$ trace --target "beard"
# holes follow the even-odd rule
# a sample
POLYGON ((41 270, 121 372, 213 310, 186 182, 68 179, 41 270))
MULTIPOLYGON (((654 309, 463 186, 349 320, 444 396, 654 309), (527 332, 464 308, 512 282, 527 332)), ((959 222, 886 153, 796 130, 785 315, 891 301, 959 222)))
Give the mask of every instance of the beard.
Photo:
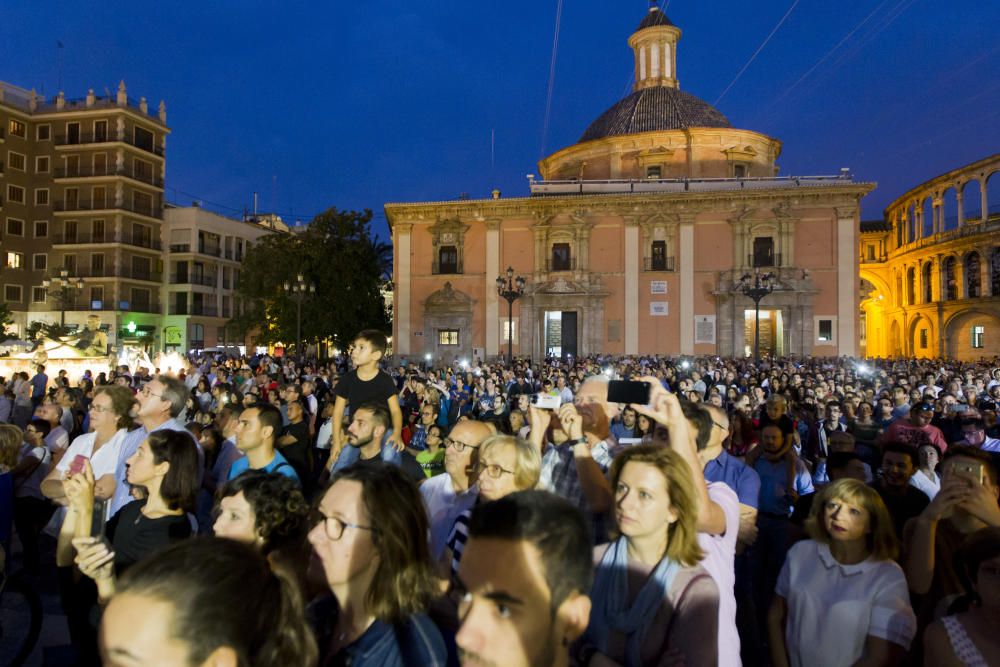
POLYGON ((373 435, 371 434, 365 437, 360 437, 353 434, 348 434, 347 439, 349 445, 358 448, 362 448, 367 445, 373 441, 373 435))

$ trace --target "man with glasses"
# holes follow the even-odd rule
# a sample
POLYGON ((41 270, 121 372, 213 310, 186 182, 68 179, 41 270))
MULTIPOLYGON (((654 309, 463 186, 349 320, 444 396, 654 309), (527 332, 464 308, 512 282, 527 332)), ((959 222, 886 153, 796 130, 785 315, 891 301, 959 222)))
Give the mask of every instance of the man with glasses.
POLYGON ((151 432, 159 430, 171 430, 186 433, 196 445, 199 456, 199 470, 204 471, 204 452, 196 439, 177 418, 185 408, 190 393, 184 383, 178 379, 163 375, 158 375, 144 385, 136 397, 138 405, 136 420, 141 427, 127 434, 122 446, 116 471, 116 485, 109 516, 113 516, 119 509, 134 499, 126 477, 127 468, 126 461, 133 456, 141 444, 151 432))
POLYGON ((440 558, 450 531, 457 517, 474 505, 478 494, 478 488, 472 482, 473 469, 478 462, 477 451, 482 442, 492 435, 492 431, 486 423, 464 418, 457 423, 445 440, 445 474, 433 476, 421 484, 420 490, 431 523, 430 549, 432 558, 436 563, 440 558))

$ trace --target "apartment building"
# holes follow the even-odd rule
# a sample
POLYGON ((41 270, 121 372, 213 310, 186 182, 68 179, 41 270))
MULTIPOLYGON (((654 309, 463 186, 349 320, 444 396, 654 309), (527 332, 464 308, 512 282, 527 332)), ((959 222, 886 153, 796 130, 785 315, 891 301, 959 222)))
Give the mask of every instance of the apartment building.
POLYGON ((169 133, 164 102, 151 111, 145 98, 130 98, 122 81, 115 94, 98 96, 91 89, 83 99, 68 99, 62 93, 47 99, 35 92, 0 82, 0 249, 4 262, 0 278, 3 298, 14 313, 14 329, 22 334, 32 321, 64 322, 71 327, 81 327, 89 314, 97 312, 112 344, 126 337, 153 349, 160 323, 163 256, 162 238, 166 138, 169 133))
POLYGON ((163 258, 165 277, 162 296, 164 306, 163 329, 163 350, 170 351, 249 345, 252 341, 236 340, 226 332, 225 324, 239 306, 236 293, 240 277, 240 266, 247 251, 257 240, 266 234, 289 230, 274 216, 241 220, 228 218, 195 206, 185 207, 168 206, 165 211, 164 226, 165 251, 163 258))

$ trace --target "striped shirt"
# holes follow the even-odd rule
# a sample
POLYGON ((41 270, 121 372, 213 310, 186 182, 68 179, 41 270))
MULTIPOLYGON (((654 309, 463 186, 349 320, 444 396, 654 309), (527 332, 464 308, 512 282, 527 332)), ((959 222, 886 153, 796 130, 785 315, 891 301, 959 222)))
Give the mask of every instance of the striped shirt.
POLYGON ((468 538, 469 524, 471 518, 472 510, 470 509, 461 513, 456 519, 447 540, 446 545, 451 551, 452 555, 451 564, 451 571, 452 577, 457 577, 458 570, 465 544, 468 538))

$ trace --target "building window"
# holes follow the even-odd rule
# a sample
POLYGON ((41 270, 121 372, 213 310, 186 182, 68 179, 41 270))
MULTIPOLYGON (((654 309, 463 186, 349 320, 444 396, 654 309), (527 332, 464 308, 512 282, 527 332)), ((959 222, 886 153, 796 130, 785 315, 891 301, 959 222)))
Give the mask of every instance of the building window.
POLYGON ((826 317, 815 317, 816 344, 831 345, 836 344, 835 330, 836 326, 836 318, 826 317))
POLYGON ((733 177, 739 179, 746 178, 748 174, 748 170, 747 165, 738 163, 733 165, 733 177))
POLYGON ((911 266, 907 271, 907 283, 906 288, 907 292, 907 303, 911 305, 915 303, 916 295, 916 270, 911 266))
POLYGON ((928 329, 920 329, 919 336, 919 347, 922 349, 927 349, 928 345, 928 329))
POLYGON ((455 246, 448 245, 440 247, 439 251, 438 266, 438 274, 454 274, 458 273, 458 252, 455 246))
POLYGON ((99 310, 103 309, 104 295, 104 286, 94 286, 90 288, 90 307, 94 310, 99 310))
POLYGON ((572 266, 570 244, 566 243, 556 243, 552 245, 551 256, 551 271, 565 271, 572 270, 572 266))
POLYGON ((49 173, 50 169, 50 158, 47 156, 36 156, 36 162, 35 169, 36 173, 49 173))
POLYGON ((13 170, 22 172, 26 171, 26 155, 11 151, 8 151, 8 165, 13 170))
POLYGON ((66 254, 63 258, 63 267, 72 275, 76 275, 77 262, 77 258, 75 254, 66 254))
POLYGON ((105 221, 102 219, 97 219, 92 222, 92 242, 97 243, 101 243, 105 241, 105 221))
POLYGON ((93 254, 91 257, 91 275, 97 277, 104 275, 105 261, 104 254, 93 254))
POLYGON ((35 205, 40 206, 49 206, 49 190, 40 188, 35 190, 35 205))
POLYGON ((32 270, 37 271, 43 271, 47 269, 47 254, 43 253, 37 254, 32 254, 32 270))
POLYGON ((22 220, 11 218, 7 218, 6 223, 6 235, 21 237, 24 235, 24 221, 22 220))
POLYGON ((971 330, 971 345, 973 348, 980 349, 984 347, 984 339, 985 327, 981 325, 974 325, 971 330))
POLYGON ((192 323, 189 330, 189 348, 194 349, 204 349, 204 327, 202 324, 192 323))
POLYGON ((32 288, 32 303, 45 303, 47 299, 47 291, 45 287, 36 286, 32 288))
POLYGON ((153 152, 153 143, 154 137, 153 133, 143 128, 135 127, 134 130, 134 142, 135 146, 149 152, 153 152))
POLYGON ((651 248, 650 269, 653 271, 664 271, 668 270, 667 264, 666 247, 666 241, 659 240, 652 242, 651 248))
POLYGON ((757 237, 753 239, 753 254, 751 264, 754 267, 771 267, 776 265, 774 250, 774 241, 772 237, 757 237))
POLYGON ((866 244, 866 259, 871 262, 875 260, 875 246, 872 244, 866 244))
POLYGON ((8 285, 10 284, 4 286, 4 297, 6 302, 20 304, 22 300, 22 287, 19 285, 8 285))
POLYGON ((441 346, 455 346, 459 345, 459 329, 440 329, 438 332, 438 344, 441 346))
POLYGON ((94 142, 106 142, 108 139, 108 124, 107 120, 94 120, 94 142))
POLYGON ((150 312, 151 302, 149 290, 145 289, 131 288, 131 307, 136 310, 142 312, 150 312))
POLYGON ((49 141, 51 138, 51 125, 47 124, 41 124, 36 127, 36 139, 39 141, 49 141))
POLYGON ((48 238, 48 221, 34 221, 34 238, 48 238))
POLYGON ((958 298, 958 286, 955 275, 955 258, 949 257, 943 261, 943 267, 944 297, 945 300, 954 300, 958 298))
POLYGON ((1000 248, 994 248, 990 255, 990 271, 991 293, 992 296, 1000 296, 1000 248))
POLYGON ((10 118, 8 126, 8 130, 9 134, 23 138, 26 138, 26 123, 10 118))
POLYGON ((12 203, 25 204, 25 189, 22 187, 8 184, 7 193, 7 200, 12 203))
POLYGON ((652 165, 646 167, 646 179, 662 179, 662 169, 661 165, 652 165))
POLYGON ((933 302, 932 268, 932 262, 926 262, 922 268, 922 283, 924 295, 923 303, 929 303, 933 302))
POLYGON ((966 292, 967 298, 975 298, 981 296, 980 267, 980 259, 978 253, 973 252, 968 255, 965 260, 965 272, 966 292))
POLYGON ((66 126, 66 143, 75 145, 80 143, 80 122, 69 122, 66 126))
POLYGON ((5 255, 5 268, 10 269, 23 269, 25 265, 25 258, 24 253, 14 252, 7 251, 5 255))

